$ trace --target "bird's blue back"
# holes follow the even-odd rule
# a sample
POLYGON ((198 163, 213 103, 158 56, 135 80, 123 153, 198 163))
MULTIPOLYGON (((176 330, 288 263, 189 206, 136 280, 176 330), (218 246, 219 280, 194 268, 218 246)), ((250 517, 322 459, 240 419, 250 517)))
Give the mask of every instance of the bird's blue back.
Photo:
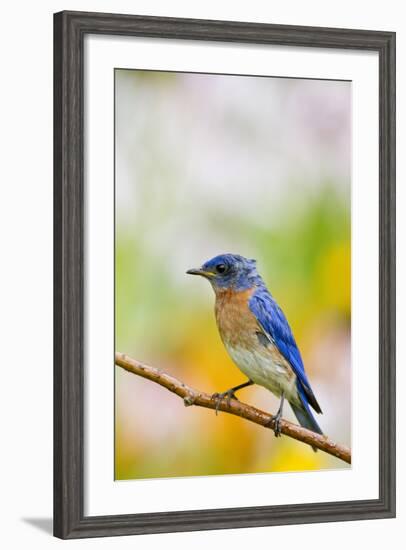
POLYGON ((303 402, 305 406, 310 403, 317 412, 322 412, 316 400, 306 375, 301 355, 287 320, 283 312, 267 289, 263 283, 254 292, 249 301, 249 308, 255 316, 263 330, 273 344, 275 344, 282 355, 290 364, 297 378, 297 386, 303 402))

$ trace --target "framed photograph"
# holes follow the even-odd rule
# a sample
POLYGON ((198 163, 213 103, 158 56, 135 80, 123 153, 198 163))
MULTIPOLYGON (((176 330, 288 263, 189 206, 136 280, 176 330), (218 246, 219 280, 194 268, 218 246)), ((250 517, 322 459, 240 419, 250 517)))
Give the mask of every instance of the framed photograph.
POLYGON ((54 275, 54 374, 54 536, 73 538, 384 518, 395 516, 395 33, 388 32, 62 11, 54 17, 54 275))

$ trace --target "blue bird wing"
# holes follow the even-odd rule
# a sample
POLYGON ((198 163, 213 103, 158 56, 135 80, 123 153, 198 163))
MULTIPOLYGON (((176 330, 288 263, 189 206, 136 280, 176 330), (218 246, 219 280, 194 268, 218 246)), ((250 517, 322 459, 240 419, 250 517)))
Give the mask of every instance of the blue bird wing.
POLYGON ((266 289, 259 288, 251 297, 249 301, 249 308, 256 318, 261 329, 270 342, 274 343, 282 355, 289 363, 297 378, 298 391, 305 408, 310 404, 316 412, 321 413, 321 409, 313 393, 306 375, 301 355, 287 320, 281 309, 266 289))

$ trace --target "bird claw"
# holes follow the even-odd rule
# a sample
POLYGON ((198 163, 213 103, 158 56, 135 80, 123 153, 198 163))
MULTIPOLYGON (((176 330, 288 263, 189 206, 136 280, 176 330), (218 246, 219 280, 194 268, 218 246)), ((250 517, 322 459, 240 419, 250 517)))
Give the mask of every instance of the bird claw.
POLYGON ((224 398, 226 398, 227 406, 230 406, 230 403, 231 399, 238 399, 235 394, 233 390, 228 390, 226 391, 221 393, 217 393, 217 392, 212 395, 212 399, 216 401, 216 405, 215 412, 217 416, 219 409, 221 403, 224 398))
POLYGON ((274 426, 274 431, 275 437, 280 437, 281 435, 281 417, 278 415, 276 415, 273 419, 275 423, 274 426))
POLYGON ((277 415, 272 415, 270 420, 265 424, 265 426, 273 429, 275 437, 280 437, 282 432, 281 431, 281 419, 282 419, 281 415, 275 414, 277 415))

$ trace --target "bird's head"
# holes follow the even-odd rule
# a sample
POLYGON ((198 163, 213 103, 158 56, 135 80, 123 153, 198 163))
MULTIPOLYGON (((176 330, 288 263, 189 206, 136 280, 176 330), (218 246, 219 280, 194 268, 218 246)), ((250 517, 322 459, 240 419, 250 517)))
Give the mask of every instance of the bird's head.
POLYGON ((260 283, 261 279, 256 269, 256 261, 252 259, 248 259, 239 255, 231 254, 223 254, 215 257, 204 263, 200 268, 187 270, 188 274, 203 276, 209 280, 215 290, 220 289, 233 289, 238 291, 247 289, 260 283))

